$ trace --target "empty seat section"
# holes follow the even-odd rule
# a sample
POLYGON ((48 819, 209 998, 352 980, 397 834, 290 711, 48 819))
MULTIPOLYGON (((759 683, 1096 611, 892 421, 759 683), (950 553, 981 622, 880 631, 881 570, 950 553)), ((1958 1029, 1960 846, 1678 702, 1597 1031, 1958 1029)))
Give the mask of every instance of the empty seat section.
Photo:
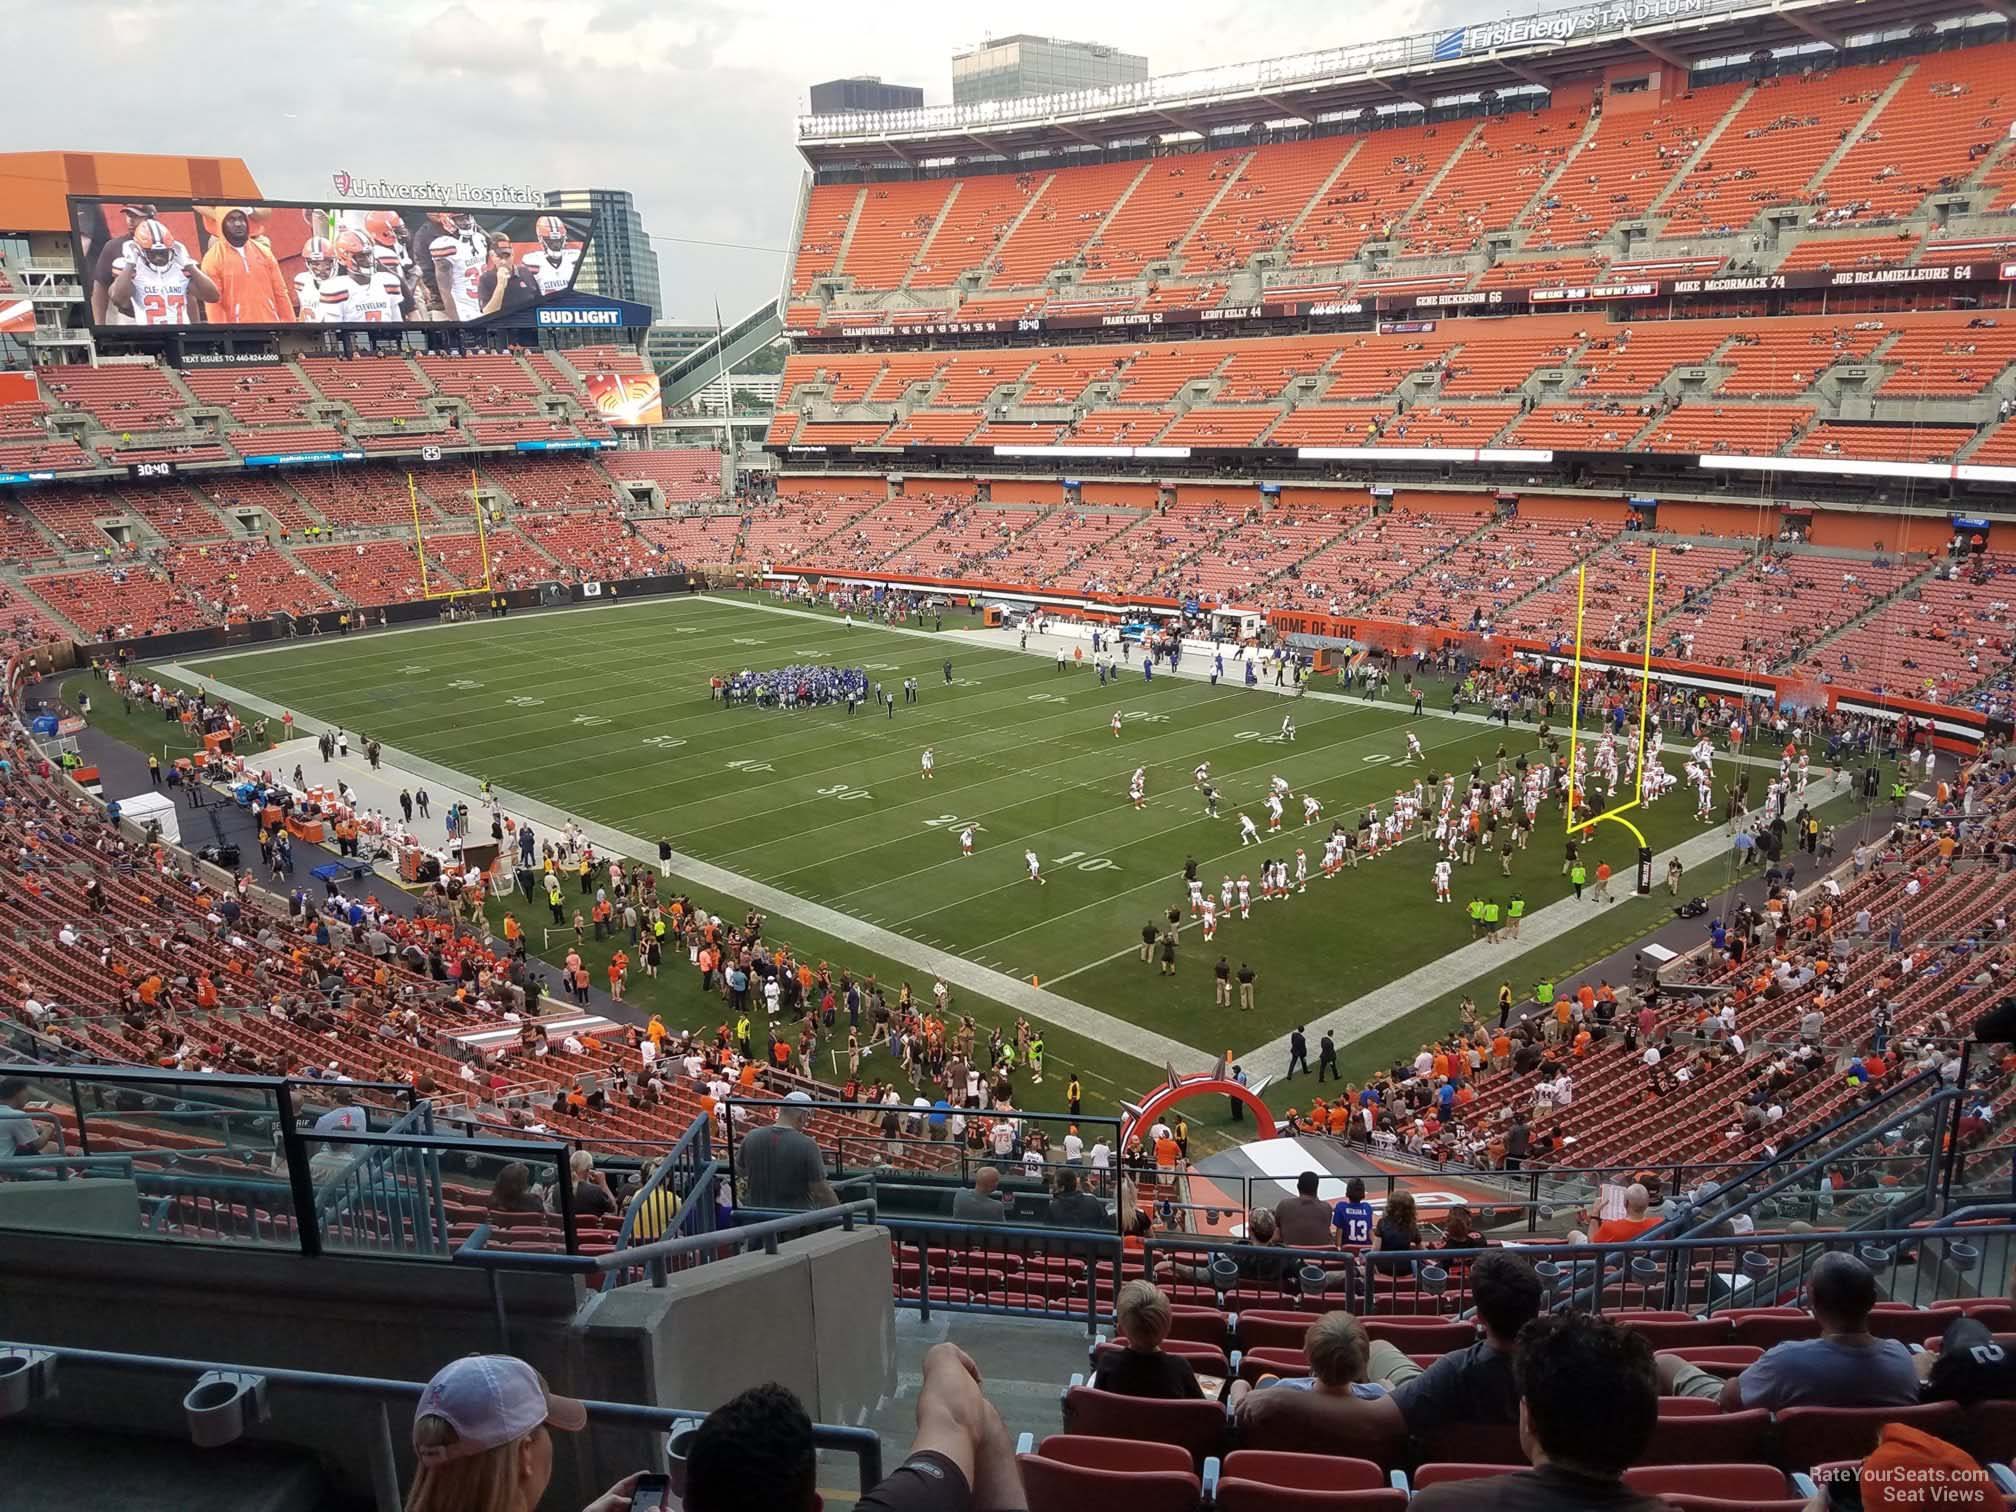
POLYGON ((116 433, 184 428, 185 399, 165 370, 150 364, 117 364, 92 367, 79 365, 41 368, 40 382, 53 407, 65 411, 80 411, 93 417, 108 431, 116 433))
POLYGON ((1931 425, 1868 422, 1822 421, 1800 439, 1791 454, 1799 456, 1910 462, 1950 462, 1978 434, 1973 426, 1931 425))
POLYGON ((1574 147, 1587 120, 1582 111, 1563 107, 1496 117, 1483 122, 1439 182, 1434 193, 1402 226, 1401 239, 1409 255, 1444 254, 1470 250, 1479 244, 1487 232, 1507 230, 1547 178, 1574 147))
POLYGON ((1889 332, 1883 319, 1871 317, 1834 319, 1797 318, 1742 322, 1713 361, 1730 370, 1715 390, 1718 396, 1744 398, 1792 396, 1804 392, 1835 363, 1864 363, 1889 332))
POLYGON ((910 275, 908 286, 917 289, 949 288, 966 270, 994 268, 993 251, 1045 179, 1044 173, 970 175, 959 181, 958 192, 946 209, 929 243, 920 249, 918 265, 910 275))
POLYGON ((1351 262, 1366 243, 1385 239, 1393 221, 1406 212, 1463 143, 1471 127, 1461 121, 1370 132, 1288 241, 1288 263, 1291 267, 1351 262))
POLYGON ((150 570, 117 567, 87 572, 28 578, 23 585, 94 639, 112 639, 179 631, 212 621, 212 616, 187 592, 150 570))
POLYGON ((1781 76, 1762 81, 1708 151, 1662 205, 1667 237, 1679 237, 1747 229, 1767 208, 1807 202, 1806 185, 1844 137, 1861 120, 1896 75, 1893 64, 1823 71, 1809 76, 1781 76))
POLYGON ((1520 414, 1518 404, 1416 404, 1384 424, 1375 443, 1380 446, 1476 450, 1493 445, 1496 437, 1520 414))
POLYGON ((997 290, 1039 285, 1058 265, 1074 262, 1143 165, 1136 163, 1118 163, 1062 169, 1055 172, 1035 203, 999 246, 992 261, 989 284, 997 290))
POLYGON ((866 187, 856 226, 837 271, 846 276, 855 292, 894 290, 902 282, 953 190, 945 180, 879 182, 866 187))
POLYGON ((1548 193, 1519 220, 1545 248, 1592 243, 1618 222, 1641 216, 1684 166, 1692 153, 1739 97, 1741 85, 1722 85, 1691 91, 1650 111, 1607 110, 1598 121, 1593 137, 1575 154, 1548 193))
POLYGON ((858 185, 829 185, 814 185, 810 192, 791 280, 791 293, 796 297, 812 291, 815 280, 833 272, 849 222, 862 191, 858 185))
POLYGON ((302 370, 323 397, 350 405, 362 420, 420 419, 423 415, 422 402, 432 392, 426 380, 402 357, 379 357, 345 360, 327 357, 306 357, 301 360, 302 370))
POLYGON ((1641 450, 1686 453, 1723 453, 1742 456, 1769 456, 1778 453, 1813 417, 1813 410, 1767 406, 1721 405, 1710 400, 1686 401, 1655 420, 1637 443, 1641 450))
POLYGON ((1191 154, 1151 161, 1144 176, 1086 253, 1085 281, 1092 284, 1139 278, 1148 264, 1170 260, 1223 181, 1239 166, 1243 153, 1191 154))
POLYGON ((314 397, 291 364, 260 367, 192 368, 183 370, 183 380, 201 403, 226 408, 235 423, 242 426, 285 426, 304 417, 314 397))
POLYGON ((2016 46, 2006 42, 1936 53, 1907 63, 1908 76, 1869 128, 1827 173, 1819 187, 1828 204, 1815 220, 1867 222, 1899 218, 1917 209, 1930 194, 1953 186, 1972 171, 1980 157, 2004 132, 1986 123, 2016 70, 2016 46))
POLYGON ((670 504, 701 502, 722 497, 721 454, 707 446, 646 451, 622 451, 602 453, 603 464, 615 479, 655 482, 664 502, 670 504))

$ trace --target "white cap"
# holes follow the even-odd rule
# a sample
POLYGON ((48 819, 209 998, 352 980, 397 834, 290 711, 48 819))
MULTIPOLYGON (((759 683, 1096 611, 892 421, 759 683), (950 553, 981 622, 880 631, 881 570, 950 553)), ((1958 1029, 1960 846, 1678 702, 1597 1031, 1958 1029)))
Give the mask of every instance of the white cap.
POLYGON ((468 1355, 453 1362, 433 1376, 417 1405, 415 1423, 428 1416, 443 1418, 454 1430, 458 1439, 450 1445, 414 1445, 421 1463, 436 1464, 493 1450, 521 1439, 543 1424, 571 1432, 586 1426, 586 1412, 582 1401, 549 1393, 541 1376, 527 1362, 507 1355, 468 1355))
POLYGON ((810 1105, 813 1101, 809 1094, 802 1090, 794 1090, 786 1095, 782 1100, 787 1104, 810 1105))

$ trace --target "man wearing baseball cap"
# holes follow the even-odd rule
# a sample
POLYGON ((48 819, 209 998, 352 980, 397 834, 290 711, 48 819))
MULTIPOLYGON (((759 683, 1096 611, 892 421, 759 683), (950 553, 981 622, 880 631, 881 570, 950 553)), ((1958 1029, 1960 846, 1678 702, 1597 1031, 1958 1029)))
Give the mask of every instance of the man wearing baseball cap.
POLYGON ((797 1209, 838 1206, 838 1199, 826 1177, 824 1161, 816 1142, 804 1132, 811 1113, 811 1098, 802 1090, 789 1093, 779 1106, 774 1123, 752 1131, 740 1142, 739 1161, 744 1179, 746 1204, 754 1208, 797 1209))
MULTIPOLYGON (((404 1512, 529 1512, 538 1506, 552 1477, 553 1453, 549 1429, 577 1432, 587 1424, 583 1402, 549 1393, 541 1376, 528 1363, 511 1356, 468 1355, 444 1367, 428 1382, 416 1411, 412 1438, 418 1469, 404 1512)), ((623 1512, 638 1477, 633 1473, 592 1503, 584 1512, 623 1512)))

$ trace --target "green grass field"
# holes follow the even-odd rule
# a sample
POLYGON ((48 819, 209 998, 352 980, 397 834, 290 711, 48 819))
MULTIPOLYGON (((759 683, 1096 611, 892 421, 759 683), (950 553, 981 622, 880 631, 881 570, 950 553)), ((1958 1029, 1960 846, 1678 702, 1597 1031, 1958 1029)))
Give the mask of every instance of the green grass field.
MULTIPOLYGON (((562 616, 539 616, 197 659, 190 669, 636 836, 649 847, 662 833, 682 852, 1023 979, 1209 1051, 1265 1041, 1469 940, 1461 903, 1471 885, 1502 897, 1518 886, 1535 909, 1565 894, 1557 816, 1543 809, 1541 830, 1504 880, 1495 863, 1457 871, 1457 906, 1433 905, 1428 848, 1419 843, 1219 927, 1218 948, 1259 971, 1258 1011, 1242 1016, 1213 1008, 1208 955, 1191 931, 1173 980, 1135 958, 1141 925, 1182 900, 1181 867, 1194 854, 1210 883, 1303 845, 1314 873, 1326 824, 1393 796, 1410 728, 1437 770, 1534 747, 1533 732, 1409 714, 1404 707, 1309 698, 1295 703, 1296 742, 1277 737, 1286 704, 1278 695, 1167 677, 1101 689, 1091 673, 952 632, 920 637, 712 600, 672 600, 562 616), (885 683, 918 677, 922 700, 895 713, 725 708, 707 697, 709 674, 807 661, 862 666, 885 683), (1283 834, 1262 849, 1240 848, 1235 815, 1245 809, 1264 826, 1262 792, 1277 772, 1296 790, 1283 834), (1206 819, 1190 773, 1207 759, 1223 793, 1222 819, 1206 819), (1125 789, 1135 766, 1148 768, 1148 807, 1135 811, 1125 789), (1305 830, 1298 823, 1304 789, 1322 799, 1326 820, 1305 830), (961 858, 956 833, 966 821, 979 827, 977 854, 961 858), (1024 847, 1041 856, 1047 887, 1025 881, 1024 847), (937 776, 922 780, 918 757, 933 747, 937 776)), ((1657 850, 1694 832, 1691 793, 1681 790, 1636 818, 1657 850)), ((1052 1033, 1051 1059, 1079 1060, 1118 1084, 1140 1083, 1139 1063, 1052 1033)), ((862 970, 862 951, 772 918, 780 936, 862 970)), ((1620 826, 1602 826, 1591 855, 1627 870, 1633 843, 1620 826)))

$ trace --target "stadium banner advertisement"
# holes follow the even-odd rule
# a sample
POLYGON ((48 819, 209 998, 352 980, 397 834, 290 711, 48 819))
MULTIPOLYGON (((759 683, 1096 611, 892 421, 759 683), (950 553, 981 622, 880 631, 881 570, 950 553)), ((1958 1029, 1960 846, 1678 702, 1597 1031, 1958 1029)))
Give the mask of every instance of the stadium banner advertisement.
POLYGON ((304 325, 397 326, 424 323, 468 324, 529 309, 546 298, 571 292, 593 231, 590 219, 548 211, 264 202, 250 205, 72 196, 69 202, 80 281, 86 290, 92 325, 102 328, 226 326, 274 329, 304 325))
POLYGON ((174 364, 186 368, 241 366, 279 366, 284 359, 277 350, 250 353, 206 353, 184 352, 175 355, 174 364))
POLYGON ((26 472, 0 473, 0 486, 33 484, 55 481, 56 474, 48 471, 30 471, 26 472))
POLYGON ((663 414, 660 381, 656 374, 593 373, 584 376, 583 381, 588 399, 597 414, 608 424, 615 427, 640 427, 663 423, 663 414))
POLYGON ((246 455, 243 460, 246 467, 274 467, 364 460, 366 455, 362 450, 341 450, 337 451, 303 452, 246 455))
POLYGON ((544 452, 618 449, 619 443, 613 439, 570 439, 522 440, 514 443, 514 449, 519 452, 544 452))
POLYGON ((557 329, 642 329, 651 325, 652 317, 649 305, 591 295, 581 295, 571 299, 553 299, 539 306, 534 313, 534 324, 540 328, 557 329))

